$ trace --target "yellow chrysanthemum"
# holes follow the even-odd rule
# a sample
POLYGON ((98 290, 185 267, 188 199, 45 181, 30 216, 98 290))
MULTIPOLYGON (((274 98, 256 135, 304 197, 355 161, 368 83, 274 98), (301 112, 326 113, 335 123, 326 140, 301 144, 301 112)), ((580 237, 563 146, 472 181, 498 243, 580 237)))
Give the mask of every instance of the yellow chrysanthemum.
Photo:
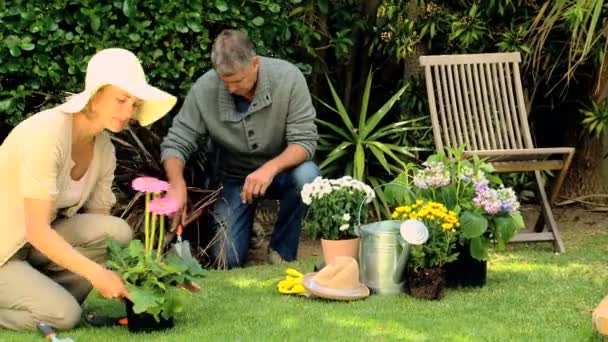
POLYGON ((453 224, 449 223, 444 223, 443 225, 442 223, 442 228, 445 230, 449 230, 453 228, 453 224))

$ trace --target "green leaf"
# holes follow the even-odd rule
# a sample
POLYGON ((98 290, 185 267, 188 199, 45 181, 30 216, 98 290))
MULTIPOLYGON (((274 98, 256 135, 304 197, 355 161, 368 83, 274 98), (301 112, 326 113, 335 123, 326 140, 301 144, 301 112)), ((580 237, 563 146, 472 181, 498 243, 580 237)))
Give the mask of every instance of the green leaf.
POLYGON ((270 4, 269 8, 270 12, 275 13, 276 13, 280 12, 281 8, 278 4, 274 3, 270 4))
POLYGON ((305 10, 305 8, 301 6, 299 6, 290 11, 289 15, 290 17, 293 16, 297 15, 301 13, 305 10))
POLYGON ((20 48, 25 51, 31 51, 35 48, 35 44, 34 44, 30 42, 23 42, 20 44, 20 48))
POLYGON ((329 12, 329 5, 328 0, 317 0, 317 5, 320 11, 323 15, 327 15, 329 12))
POLYGON ((350 119, 347 111, 344 106, 335 89, 334 88, 332 83, 326 75, 327 80, 332 96, 337 108, 337 111, 345 125, 350 132, 354 132, 354 127, 350 119))
POLYGON ((10 54, 14 57, 19 57, 21 54, 21 50, 16 46, 9 48, 9 50, 10 54))
POLYGON ((357 179, 358 180, 363 180, 364 173, 365 167, 365 155, 364 150, 362 144, 357 144, 356 147, 354 159, 354 173, 353 178, 357 179))
POLYGON ((409 86, 409 83, 405 84, 398 92, 391 97, 391 99, 382 106, 365 124, 364 128, 360 134, 363 140, 371 133, 383 118, 390 110, 397 101, 409 86))
POLYGON ((383 152, 373 145, 371 144, 367 144, 371 151, 386 171, 390 174, 391 172, 390 167, 383 152))
POLYGON ((371 68, 370 68, 366 82, 365 86, 361 105, 361 109, 359 117, 359 131, 362 132, 367 118, 367 113, 369 102, 370 97, 373 74, 371 68))
POLYGON ((224 12, 228 10, 229 8, 227 4, 224 0, 216 0, 215 5, 215 6, 220 12, 224 12))
POLYGON ((139 34, 135 33, 132 33, 128 35, 129 39, 135 42, 139 41, 141 38, 139 34))
POLYGON ((510 215, 505 216, 501 216, 494 218, 494 222, 496 231, 496 237, 498 244, 499 249, 503 250, 506 246, 506 243, 512 239, 517 231, 524 228, 524 223, 521 214, 518 212, 510 215))
POLYGON ((197 32, 201 32, 201 26, 198 19, 193 18, 189 18, 186 22, 188 28, 194 32, 199 33, 197 32))
POLYGON ((136 286, 131 284, 127 284, 126 286, 130 293, 134 303, 133 310, 136 314, 137 313, 149 312, 149 310, 159 305, 163 298, 161 293, 150 288, 136 286))
POLYGON ((130 257, 138 258, 144 256, 144 248, 143 244, 141 240, 131 240, 128 247, 127 248, 130 257))
POLYGON ((92 32, 97 32, 100 27, 101 22, 99 17, 95 15, 93 15, 90 17, 91 23, 91 29, 94 31, 92 32))
POLYGON ((257 26, 260 26, 264 24, 264 19, 262 17, 258 16, 256 17, 252 20, 252 23, 257 26))
POLYGON ((7 48, 8 47, 10 49, 16 47, 21 43, 21 39, 18 37, 14 35, 10 35, 5 38, 4 42, 7 48))
POLYGON ((352 140, 352 137, 347 134, 343 129, 329 122, 320 119, 316 119, 316 122, 331 129, 332 130, 347 140, 350 141, 352 140))
POLYGON ((8 98, 0 101, 0 112, 8 112, 11 107, 12 107, 14 102, 12 98, 8 98))
POLYGON ((466 239, 471 239, 479 237, 485 233, 487 229, 488 225, 487 219, 483 216, 479 214, 468 211, 464 211, 460 217, 460 223, 463 235, 466 239))
POLYGON ((353 144, 349 142, 342 142, 342 143, 329 153, 327 157, 319 166, 320 169, 324 169, 327 165, 329 165, 347 153, 345 149, 349 146, 353 144))
POLYGON ((470 253, 472 257, 478 260, 486 260, 488 255, 489 240, 488 242, 486 238, 481 237, 477 237, 470 240, 470 253))
POLYGON ((385 144, 378 142, 365 142, 369 145, 372 145, 379 149, 383 152, 390 157, 401 166, 405 168, 405 163, 385 144))
POLYGON ((136 10, 136 0, 124 0, 122 8, 123 13, 126 17, 130 18, 135 14, 136 10))

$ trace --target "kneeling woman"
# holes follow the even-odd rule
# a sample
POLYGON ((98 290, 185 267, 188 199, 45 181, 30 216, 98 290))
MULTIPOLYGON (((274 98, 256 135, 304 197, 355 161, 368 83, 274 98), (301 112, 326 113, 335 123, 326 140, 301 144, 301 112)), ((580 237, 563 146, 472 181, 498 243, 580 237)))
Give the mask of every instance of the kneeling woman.
POLYGON ((176 98, 147 84, 142 67, 135 55, 124 49, 106 49, 95 54, 88 63, 85 90, 71 97, 62 105, 33 115, 14 128, 0 147, 0 327, 17 330, 35 328, 38 323, 46 322, 59 329, 73 328, 80 320, 82 303, 93 286, 106 298, 130 297, 120 276, 103 267, 106 256, 106 235, 126 244, 132 237, 131 229, 125 221, 110 215, 110 209, 116 201, 111 189, 116 165, 115 151, 106 130, 119 133, 132 118, 144 125, 149 125, 167 113, 175 104, 176 98))

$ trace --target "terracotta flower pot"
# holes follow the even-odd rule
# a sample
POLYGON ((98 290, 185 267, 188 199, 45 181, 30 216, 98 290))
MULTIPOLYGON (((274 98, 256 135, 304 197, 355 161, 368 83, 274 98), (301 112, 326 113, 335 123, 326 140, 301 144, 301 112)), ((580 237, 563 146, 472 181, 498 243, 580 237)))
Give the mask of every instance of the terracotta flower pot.
POLYGON ((173 318, 165 319, 161 316, 159 318, 159 322, 157 322, 153 316, 147 313, 143 313, 137 314, 133 312, 133 303, 127 299, 125 302, 128 324, 128 331, 136 333, 142 333, 165 330, 170 329, 174 327, 174 322, 173 318))
POLYGON ((337 240, 329 240, 321 239, 321 243, 324 259, 326 264, 330 263, 334 259, 339 256, 350 256, 358 260, 358 255, 360 240, 360 238, 353 238, 355 239, 337 240))
POLYGON ((423 268, 416 271, 411 270, 408 272, 407 283, 409 293, 414 297, 424 299, 435 300, 440 298, 445 285, 445 272, 440 266, 435 268, 423 268))

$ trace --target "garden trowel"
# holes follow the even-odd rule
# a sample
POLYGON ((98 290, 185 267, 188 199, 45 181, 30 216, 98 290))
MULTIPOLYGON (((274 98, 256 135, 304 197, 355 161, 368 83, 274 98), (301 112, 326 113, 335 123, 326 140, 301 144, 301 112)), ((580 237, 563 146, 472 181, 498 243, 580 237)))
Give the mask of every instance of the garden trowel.
POLYGON ((181 223, 177 227, 176 233, 177 237, 176 236, 177 242, 173 244, 172 248, 176 255, 185 260, 190 260, 194 258, 191 254, 190 244, 187 240, 183 240, 182 235, 183 231, 183 227, 181 223))
POLYGON ((52 328, 49 324, 42 322, 40 323, 39 323, 37 327, 40 332, 44 335, 44 337, 52 341, 53 342, 75 342, 70 338, 61 338, 57 337, 57 335, 53 327, 52 328))

